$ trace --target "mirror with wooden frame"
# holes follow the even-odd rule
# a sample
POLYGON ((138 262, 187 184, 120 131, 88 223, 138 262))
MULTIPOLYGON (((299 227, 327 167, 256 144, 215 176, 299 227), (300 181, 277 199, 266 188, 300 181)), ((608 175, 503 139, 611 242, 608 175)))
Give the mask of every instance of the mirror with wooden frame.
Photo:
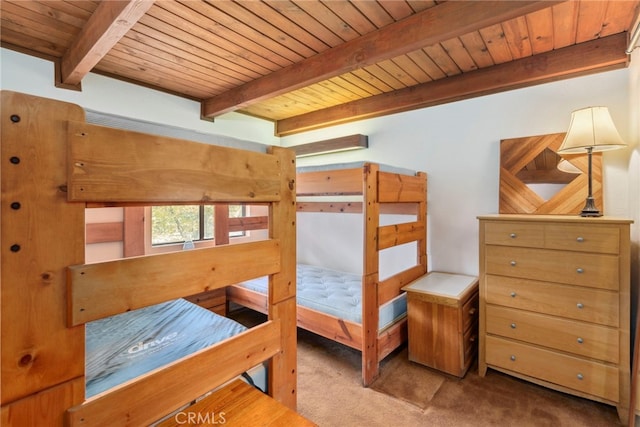
MULTIPOLYGON (((500 140, 500 155, 499 213, 536 214, 581 214, 588 192, 588 166, 587 155, 558 155, 556 152, 564 139, 565 133, 552 134, 500 140), (566 172, 558 168, 558 164, 564 160, 563 165, 569 166, 561 169, 572 171, 566 172)), ((594 153, 592 161, 592 192, 598 206, 603 206, 602 193, 602 153, 594 153)))

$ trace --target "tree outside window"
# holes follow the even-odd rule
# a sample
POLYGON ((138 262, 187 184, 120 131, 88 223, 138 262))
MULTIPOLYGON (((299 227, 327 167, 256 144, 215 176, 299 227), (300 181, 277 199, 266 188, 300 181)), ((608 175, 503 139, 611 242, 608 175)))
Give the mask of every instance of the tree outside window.
MULTIPOLYGON (((214 206, 210 205, 198 206, 200 205, 174 205, 170 206, 153 206, 151 209, 151 245, 157 245, 181 243, 189 241, 199 241, 210 240, 214 238, 214 206)), ((229 205, 229 211, 230 217, 240 217, 245 216, 245 207, 242 205, 229 205)), ((243 236, 245 233, 241 231, 230 233, 230 237, 234 237, 243 236)))

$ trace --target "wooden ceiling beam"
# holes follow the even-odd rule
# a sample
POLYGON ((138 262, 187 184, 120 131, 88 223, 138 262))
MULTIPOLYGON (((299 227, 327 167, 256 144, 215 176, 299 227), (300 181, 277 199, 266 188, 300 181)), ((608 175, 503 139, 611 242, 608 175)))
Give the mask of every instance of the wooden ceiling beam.
POLYGON ((84 76, 90 71, 133 26, 148 10, 153 4, 155 0, 129 0, 125 1, 104 1, 100 4, 62 57, 56 77, 58 86, 70 86, 79 85, 84 76))
POLYGON ((370 33, 332 48, 294 64, 202 102, 201 112, 202 118, 211 118, 315 83, 407 53, 539 10, 551 7, 560 1, 488 1, 454 1, 446 2, 420 12, 370 33))
POLYGON ((518 60, 407 88, 366 98, 286 119, 277 121, 275 135, 284 136, 329 126, 447 103, 479 96, 613 69, 627 67, 629 59, 625 52, 627 40, 627 32, 618 34, 518 60))

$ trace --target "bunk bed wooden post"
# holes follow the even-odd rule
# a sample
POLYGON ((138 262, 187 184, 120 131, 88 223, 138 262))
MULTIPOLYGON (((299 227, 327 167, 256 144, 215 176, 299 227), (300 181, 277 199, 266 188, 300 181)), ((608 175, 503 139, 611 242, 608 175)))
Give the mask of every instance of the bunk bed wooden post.
POLYGON ((67 120, 84 120, 84 110, 74 105, 6 91, 2 91, 1 182, 2 193, 1 208, 1 338, 1 425, 63 425, 64 410, 84 400, 84 326, 68 328, 66 322, 66 269, 68 265, 84 262, 84 204, 66 204, 67 120))
POLYGON ((214 231, 215 235, 214 237, 214 241, 216 245, 228 244, 230 240, 229 239, 229 208, 228 204, 216 204, 213 209, 214 209, 214 222, 215 226, 214 231))
POLYGON ((363 174, 363 187, 364 245, 362 304, 362 333, 363 337, 362 352, 362 378, 365 386, 370 385, 378 375, 379 368, 378 357, 378 319, 379 315, 378 292, 379 273, 378 234, 380 208, 377 197, 378 193, 378 188, 377 184, 379 168, 378 164, 365 163, 363 174))
MULTIPOLYGON (((423 224, 425 232, 422 239, 417 240, 417 261, 422 270, 422 274, 426 274, 428 270, 427 247, 428 232, 427 223, 427 214, 428 204, 426 196, 418 203, 418 214, 417 221, 423 224)), ((427 174, 424 172, 418 172, 417 175, 423 183, 426 193, 427 183, 427 174)))
POLYGON ((277 155, 280 161, 281 171, 280 201, 270 205, 269 220, 269 230, 270 238, 279 240, 281 245, 281 267, 280 272, 270 276, 268 304, 269 310, 269 319, 279 319, 281 326, 282 348, 279 354, 273 357, 270 362, 269 377, 269 389, 273 391, 272 396, 292 409, 296 410, 297 392, 297 331, 296 308, 296 231, 295 154, 292 150, 276 147, 270 147, 270 153, 277 155))

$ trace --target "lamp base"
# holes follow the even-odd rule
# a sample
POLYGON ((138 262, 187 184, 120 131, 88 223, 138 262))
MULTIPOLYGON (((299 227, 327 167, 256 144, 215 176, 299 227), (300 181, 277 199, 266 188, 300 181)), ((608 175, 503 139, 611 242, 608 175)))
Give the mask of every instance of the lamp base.
POLYGON ((595 205, 595 202, 593 197, 589 196, 586 200, 586 203, 580 215, 583 217, 599 217, 603 215, 597 208, 595 205))

